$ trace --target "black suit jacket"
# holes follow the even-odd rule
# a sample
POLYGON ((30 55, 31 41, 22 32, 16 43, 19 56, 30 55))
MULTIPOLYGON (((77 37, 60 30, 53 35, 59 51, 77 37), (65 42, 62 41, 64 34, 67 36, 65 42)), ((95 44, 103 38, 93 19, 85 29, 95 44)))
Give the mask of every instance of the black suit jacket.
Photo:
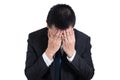
MULTIPOLYGON (((48 42, 48 38, 47 34, 48 30, 47 28, 43 28, 43 29, 33 32, 29 34, 28 43, 27 55, 26 60, 25 74, 28 79, 29 80, 54 80, 55 76, 55 63, 53 60, 53 62, 48 68, 47 66, 43 59, 42 55, 45 51, 47 47, 48 42)), ((75 57, 72 62, 69 62, 67 59, 65 53, 62 57, 63 60, 61 68, 61 80, 89 80, 93 77, 94 73, 94 69, 91 57, 91 50, 90 52, 91 46, 90 41, 90 37, 79 31, 75 29, 74 29, 76 41, 75 45, 76 53, 75 57)))

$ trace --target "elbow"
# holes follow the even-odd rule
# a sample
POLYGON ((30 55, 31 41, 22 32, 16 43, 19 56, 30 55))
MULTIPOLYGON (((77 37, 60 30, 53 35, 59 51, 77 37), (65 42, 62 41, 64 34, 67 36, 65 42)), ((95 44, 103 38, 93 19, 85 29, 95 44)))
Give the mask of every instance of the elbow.
POLYGON ((27 69, 24 70, 25 76, 26 76, 28 80, 35 80, 35 77, 32 72, 27 69))
POLYGON ((88 79, 92 79, 94 75, 95 71, 95 69, 93 68, 91 68, 88 74, 88 78, 87 76, 88 79))

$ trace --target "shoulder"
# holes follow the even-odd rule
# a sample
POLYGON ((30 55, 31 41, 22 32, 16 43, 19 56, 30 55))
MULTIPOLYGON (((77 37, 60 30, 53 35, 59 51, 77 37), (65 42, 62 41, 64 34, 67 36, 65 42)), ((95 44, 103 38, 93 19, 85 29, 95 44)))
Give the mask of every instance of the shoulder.
POLYGON ((76 29, 74 29, 75 35, 76 38, 79 39, 83 40, 90 39, 90 36, 76 29))
POLYGON ((35 38, 33 39, 40 37, 47 35, 47 29, 48 31, 47 27, 43 28, 32 32, 30 33, 29 34, 29 38, 33 38, 31 39, 35 38))

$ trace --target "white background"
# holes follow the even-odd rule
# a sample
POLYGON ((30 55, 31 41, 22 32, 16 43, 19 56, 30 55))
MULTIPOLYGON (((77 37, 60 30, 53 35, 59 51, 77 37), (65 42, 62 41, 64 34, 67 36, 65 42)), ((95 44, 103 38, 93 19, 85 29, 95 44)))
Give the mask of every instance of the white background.
POLYGON ((46 26, 46 19, 49 9, 54 5, 58 3, 66 3, 70 5, 74 10, 76 14, 77 20, 75 27, 76 28, 85 33, 91 36, 92 50, 92 55, 95 68, 95 74, 92 80, 120 80, 120 28, 119 30, 120 24, 120 1, 118 0, 70 0, 20 0, 0 0, 0 80, 27 80, 24 74, 25 61, 26 57, 27 43, 28 34, 33 31, 40 29, 46 26))

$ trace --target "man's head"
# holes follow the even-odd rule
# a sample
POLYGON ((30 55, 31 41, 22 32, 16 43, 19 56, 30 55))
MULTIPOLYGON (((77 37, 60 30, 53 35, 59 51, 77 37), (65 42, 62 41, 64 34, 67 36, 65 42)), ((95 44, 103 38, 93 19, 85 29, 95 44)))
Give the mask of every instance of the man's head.
POLYGON ((63 4, 58 4, 54 6, 50 9, 50 10, 48 14, 47 18, 46 22, 47 20, 47 24, 49 28, 52 28, 53 25, 55 28, 63 30, 69 28, 70 26, 74 27, 75 23, 76 20, 74 11, 72 9, 69 5, 63 4))

